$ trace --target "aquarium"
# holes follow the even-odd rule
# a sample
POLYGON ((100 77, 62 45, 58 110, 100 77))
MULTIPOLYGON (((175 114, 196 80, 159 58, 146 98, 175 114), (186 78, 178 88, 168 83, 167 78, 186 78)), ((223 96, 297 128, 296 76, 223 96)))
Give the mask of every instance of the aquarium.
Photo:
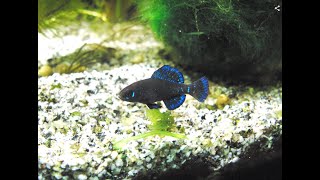
POLYGON ((245 1, 241 0, 79 0, 74 1, 38 0, 38 179, 221 179, 282 179, 282 30, 282 0, 245 1))

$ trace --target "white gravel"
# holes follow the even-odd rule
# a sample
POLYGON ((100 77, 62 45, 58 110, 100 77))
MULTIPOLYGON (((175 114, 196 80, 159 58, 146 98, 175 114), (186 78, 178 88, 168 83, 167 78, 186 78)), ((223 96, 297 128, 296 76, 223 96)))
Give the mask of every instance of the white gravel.
MULTIPOLYGON (((110 70, 100 72, 96 71, 61 75, 57 74, 47 77, 38 78, 38 162, 39 168, 38 175, 39 179, 55 178, 60 179, 118 179, 131 178, 141 171, 149 169, 166 170, 164 169, 178 168, 187 160, 196 155, 204 154, 217 162, 216 170, 227 164, 238 160, 240 154, 245 151, 248 145, 262 138, 271 139, 274 133, 282 134, 282 116, 278 114, 282 109, 282 87, 271 87, 260 91, 256 91, 251 94, 239 87, 222 87, 211 82, 210 91, 219 89, 222 93, 231 96, 231 104, 227 105, 222 109, 209 109, 217 100, 211 96, 202 104, 188 95, 183 105, 179 108, 171 112, 174 117, 176 126, 183 128, 187 139, 176 139, 172 137, 165 137, 153 136, 128 142, 122 150, 114 150, 112 142, 134 136, 149 131, 147 126, 150 122, 146 118, 145 113, 147 106, 143 104, 125 102, 118 99, 116 95, 122 88, 138 80, 149 78, 158 67, 148 64, 141 63, 137 65, 127 65, 110 70)), ((164 104, 160 111, 166 111, 164 104)), ((272 147, 272 140, 270 143, 267 148, 272 147)), ((190 82, 189 78, 185 76, 186 81, 190 82)))

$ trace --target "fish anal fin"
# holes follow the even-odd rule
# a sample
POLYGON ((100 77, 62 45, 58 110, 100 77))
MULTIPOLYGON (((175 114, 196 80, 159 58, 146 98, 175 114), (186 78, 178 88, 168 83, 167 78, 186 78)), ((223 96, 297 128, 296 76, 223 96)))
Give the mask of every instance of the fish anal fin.
POLYGON ((166 106, 169 110, 173 110, 181 106, 185 100, 186 96, 187 95, 180 95, 182 96, 178 96, 168 100, 164 100, 164 102, 166 106))

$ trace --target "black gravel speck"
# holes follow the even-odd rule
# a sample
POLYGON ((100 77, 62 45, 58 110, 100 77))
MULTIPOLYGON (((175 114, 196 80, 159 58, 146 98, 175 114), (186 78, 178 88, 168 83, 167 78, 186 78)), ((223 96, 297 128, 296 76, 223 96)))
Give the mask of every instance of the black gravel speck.
POLYGON ((73 140, 75 140, 80 136, 76 135, 71 139, 73 140))
POLYGON ((74 102, 74 98, 71 98, 66 101, 71 104, 74 102))
POLYGON ((77 78, 74 80, 79 81, 84 79, 86 78, 82 77, 81 78, 77 78))
POLYGON ((110 150, 113 150, 113 144, 110 142, 108 146, 109 151, 110 150))
POLYGON ((102 104, 98 104, 97 106, 98 110, 105 109, 106 107, 106 106, 102 104))
POLYGON ((54 121, 59 120, 61 117, 61 115, 59 114, 52 120, 54 121))
POLYGON ((119 84, 117 83, 123 84, 127 82, 127 79, 125 78, 121 79, 123 78, 119 77, 115 80, 115 84, 119 84))
POLYGON ((87 90, 87 92, 89 95, 94 94, 95 94, 95 91, 91 90, 87 90))
POLYGON ((49 132, 43 136, 47 139, 50 137, 51 137, 52 133, 50 132, 49 132))
POLYGON ((121 132, 119 128, 118 127, 115 131, 115 134, 120 134, 120 132, 121 132))
POLYGON ((97 136, 100 141, 103 141, 106 135, 101 133, 97 133, 97 136))
POLYGON ((91 83, 89 81, 85 80, 83 84, 85 85, 89 85, 91 83))
POLYGON ((119 116, 120 115, 120 111, 118 110, 113 110, 113 112, 117 115, 115 116, 119 116))

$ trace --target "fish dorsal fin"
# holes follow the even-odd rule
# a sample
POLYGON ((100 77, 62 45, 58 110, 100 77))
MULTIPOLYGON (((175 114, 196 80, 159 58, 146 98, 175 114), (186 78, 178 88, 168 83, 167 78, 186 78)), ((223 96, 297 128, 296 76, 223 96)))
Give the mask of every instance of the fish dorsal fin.
POLYGON ((181 106, 185 100, 186 96, 187 95, 180 95, 182 96, 178 96, 174 98, 168 100, 164 100, 165 106, 170 110, 176 109, 177 108, 181 106))
POLYGON ((164 65, 156 71, 155 71, 151 77, 151 78, 155 79, 159 79, 181 84, 184 83, 184 79, 182 74, 179 70, 168 65, 164 65))

